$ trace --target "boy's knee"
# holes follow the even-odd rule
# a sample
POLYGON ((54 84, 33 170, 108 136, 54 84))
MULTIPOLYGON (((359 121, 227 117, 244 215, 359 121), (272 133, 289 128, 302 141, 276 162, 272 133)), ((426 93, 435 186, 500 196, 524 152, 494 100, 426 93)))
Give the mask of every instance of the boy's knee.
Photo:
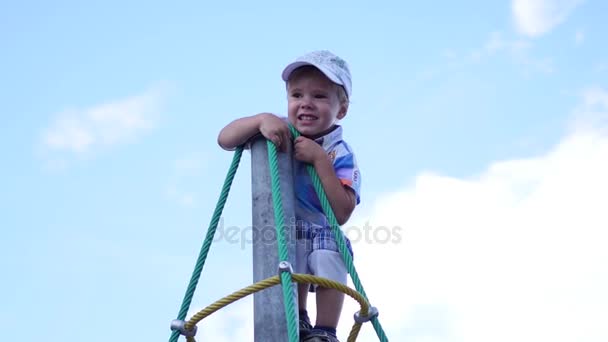
POLYGON ((347 278, 347 270, 340 254, 334 251, 328 250, 314 250, 309 257, 309 264, 310 268, 316 276, 326 278, 342 284, 346 284, 347 278))
POLYGON ((317 290, 317 295, 320 295, 319 294, 325 298, 337 298, 344 297, 345 294, 341 291, 330 287, 323 287, 322 285, 318 285, 317 290))

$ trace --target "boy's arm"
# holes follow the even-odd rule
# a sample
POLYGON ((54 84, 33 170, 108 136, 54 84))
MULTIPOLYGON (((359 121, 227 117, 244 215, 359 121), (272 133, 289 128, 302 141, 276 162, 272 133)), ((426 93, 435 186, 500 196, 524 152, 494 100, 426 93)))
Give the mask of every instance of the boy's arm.
POLYGON ((289 131, 287 126, 281 119, 274 115, 269 113, 261 113, 256 115, 241 118, 233 121, 221 130, 218 136, 218 142, 219 146, 226 150, 233 150, 244 143, 256 134, 261 133, 267 138, 272 140, 278 146, 283 148, 288 144, 281 144, 289 139, 289 131))
POLYGON ((355 193, 351 188, 344 186, 336 174, 332 162, 327 154, 324 153, 314 160, 313 164, 322 184, 335 215, 339 225, 343 225, 347 222, 355 208, 356 204, 356 197, 355 193))
POLYGON ((295 158, 301 161, 309 163, 313 165, 319 177, 323 187, 339 225, 342 225, 347 222, 355 208, 357 203, 357 197, 355 191, 351 188, 344 185, 337 175, 333 162, 323 148, 314 141, 303 136, 299 136, 294 141, 294 148, 295 158))
POLYGON ((263 113, 251 116, 240 118, 233 121, 223 128, 218 135, 218 142, 219 146, 226 150, 233 150, 244 143, 249 139, 259 132, 260 125, 263 113))

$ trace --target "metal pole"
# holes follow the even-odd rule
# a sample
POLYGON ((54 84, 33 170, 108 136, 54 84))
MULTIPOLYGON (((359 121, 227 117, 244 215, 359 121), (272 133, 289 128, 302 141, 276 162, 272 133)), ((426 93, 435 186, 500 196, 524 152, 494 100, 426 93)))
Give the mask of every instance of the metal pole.
MULTIPOLYGON (((267 143, 265 138, 261 137, 251 141, 252 185, 252 226, 253 271, 254 283, 279 274, 279 263, 271 185, 267 143)), ((283 295, 280 285, 254 293, 254 342, 288 341, 288 334, 283 295)), ((287 239, 289 254, 289 262, 295 266, 295 223, 293 181, 292 150, 291 145, 287 153, 279 152, 279 167, 283 207, 288 234, 287 239)), ((293 285, 293 291, 296 305, 297 303, 297 286, 293 285)))

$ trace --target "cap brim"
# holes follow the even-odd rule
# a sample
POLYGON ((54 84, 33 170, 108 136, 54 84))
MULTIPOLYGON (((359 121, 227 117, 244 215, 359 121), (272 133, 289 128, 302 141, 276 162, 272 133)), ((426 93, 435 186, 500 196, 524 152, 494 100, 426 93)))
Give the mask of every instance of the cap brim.
POLYGON ((333 82, 340 85, 344 86, 343 82, 335 76, 335 75, 324 68, 309 62, 293 62, 284 69, 282 73, 282 80, 287 81, 292 72, 296 69, 303 66, 313 66, 318 69, 327 77, 333 82))
POLYGON ((289 77, 294 70, 302 66, 308 65, 312 65, 311 63, 303 62, 294 62, 285 67, 285 68, 282 73, 282 78, 285 82, 286 81, 290 78, 289 77))

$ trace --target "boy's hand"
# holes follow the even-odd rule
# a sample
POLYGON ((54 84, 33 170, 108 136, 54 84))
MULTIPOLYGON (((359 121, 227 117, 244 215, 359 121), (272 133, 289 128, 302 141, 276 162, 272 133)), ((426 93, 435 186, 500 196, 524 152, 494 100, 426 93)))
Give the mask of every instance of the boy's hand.
POLYGON ((286 143, 290 140, 291 136, 288 125, 282 120, 278 117, 270 113, 266 113, 262 115, 259 129, 260 133, 266 138, 272 141, 281 151, 285 152, 287 151, 288 143, 286 143))
POLYGON ((300 161, 309 163, 314 165, 319 159, 327 157, 325 151, 319 144, 312 140, 303 136, 298 136, 294 141, 294 154, 296 159, 300 161))

